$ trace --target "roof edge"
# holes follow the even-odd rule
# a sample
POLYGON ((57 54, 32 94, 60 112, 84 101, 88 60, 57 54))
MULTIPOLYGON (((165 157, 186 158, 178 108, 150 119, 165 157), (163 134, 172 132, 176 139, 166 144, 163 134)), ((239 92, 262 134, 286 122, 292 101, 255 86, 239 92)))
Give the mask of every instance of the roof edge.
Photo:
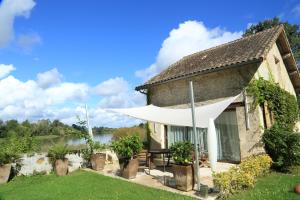
POLYGON ((262 62, 264 58, 262 57, 258 57, 260 58, 254 58, 254 59, 243 62, 226 65, 222 65, 214 68, 201 70, 199 71, 194 72, 179 76, 168 79, 166 79, 159 81, 154 82, 149 84, 145 84, 135 87, 136 92, 137 91, 140 91, 144 89, 147 89, 152 86, 162 84, 168 82, 179 80, 186 78, 189 78, 198 75, 206 74, 215 72, 228 69, 235 67, 242 66, 240 65, 252 64, 262 62))

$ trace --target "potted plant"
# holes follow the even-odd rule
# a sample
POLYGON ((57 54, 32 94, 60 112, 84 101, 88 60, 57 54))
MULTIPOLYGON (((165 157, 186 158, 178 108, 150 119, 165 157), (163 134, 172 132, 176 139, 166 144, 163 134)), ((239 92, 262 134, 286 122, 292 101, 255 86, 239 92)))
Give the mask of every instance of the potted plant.
POLYGON ((74 123, 73 127, 77 130, 76 131, 72 133, 76 136, 85 140, 87 148, 81 150, 83 159, 85 160, 85 166, 90 167, 94 170, 99 171, 103 170, 105 166, 106 156, 105 154, 97 152, 106 148, 106 145, 102 144, 99 142, 94 142, 91 136, 88 131, 86 121, 82 120, 78 117, 78 121, 76 125, 74 123))
POLYGON ((66 156, 69 152, 68 146, 66 145, 55 145, 49 149, 48 156, 52 161, 54 166, 55 171, 58 176, 63 176, 67 174, 68 172, 68 160, 66 157, 66 156))
POLYGON ((193 189, 193 183, 194 185, 193 176, 193 169, 192 160, 193 146, 190 142, 186 141, 182 141, 180 142, 174 143, 170 148, 171 153, 173 159, 175 163, 172 167, 173 173, 175 180, 177 189, 185 191, 189 191, 193 189))
POLYGON ((140 152, 142 149, 142 143, 140 137, 136 134, 132 135, 126 136, 120 138, 112 143, 112 149, 115 151, 119 158, 120 167, 121 171, 121 176, 125 178, 130 179, 135 178, 138 171, 139 163, 137 156, 140 152))
MULTIPOLYGON (((5 142, 1 143, 0 148, 0 184, 5 183, 7 182, 10 176, 11 175, 15 175, 16 171, 12 171, 12 163, 16 162, 20 157, 20 154, 24 153, 33 152, 39 149, 39 146, 35 139, 34 139, 31 135, 27 134, 18 138, 16 135, 12 135, 5 140, 5 142)), ((18 164, 15 165, 18 166, 18 164)), ((17 170, 16 167, 15 170, 17 170)))
POLYGON ((89 164, 93 170, 100 171, 104 169, 106 160, 106 155, 103 153, 98 152, 106 148, 106 145, 102 144, 99 142, 91 142, 87 149, 85 149, 82 151, 84 160, 88 162, 88 166, 89 164))

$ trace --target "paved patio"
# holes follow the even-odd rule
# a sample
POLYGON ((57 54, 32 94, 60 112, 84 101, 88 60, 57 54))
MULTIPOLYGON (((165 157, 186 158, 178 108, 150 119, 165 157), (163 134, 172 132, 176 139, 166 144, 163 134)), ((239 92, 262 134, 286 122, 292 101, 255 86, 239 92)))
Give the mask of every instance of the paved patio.
MULTIPOLYGON (((108 166, 104 171, 95 171, 88 169, 86 169, 86 170, 95 172, 101 174, 116 178, 119 178, 127 181, 132 182, 146 186, 165 190, 172 192, 194 197, 199 198, 200 197, 196 196, 195 191, 192 191, 186 192, 175 189, 174 186, 173 174, 171 171, 171 167, 166 167, 166 171, 164 173, 162 167, 159 167, 150 171, 150 175, 149 176, 149 171, 146 167, 146 169, 140 169, 135 179, 124 179, 118 176, 110 170, 108 166)), ((210 186, 208 187, 213 187, 213 182, 211 169, 207 167, 203 167, 201 168, 200 169, 200 180, 201 184, 204 184, 210 186)), ((234 166, 234 164, 224 163, 218 162, 216 168, 216 172, 220 172, 227 171, 230 167, 234 166)), ((211 200, 216 198, 216 194, 209 194, 208 198, 205 199, 210 200, 211 200)))

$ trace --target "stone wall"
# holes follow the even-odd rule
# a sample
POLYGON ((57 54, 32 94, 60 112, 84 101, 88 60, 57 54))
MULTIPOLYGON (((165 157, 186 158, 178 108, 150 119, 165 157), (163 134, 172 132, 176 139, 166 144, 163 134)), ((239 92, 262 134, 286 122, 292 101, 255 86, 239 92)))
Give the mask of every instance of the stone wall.
MULTIPOLYGON (((47 158, 47 153, 36 153, 32 155, 25 154, 21 156, 17 163, 19 169, 17 169, 18 175, 33 175, 37 173, 49 174, 52 170, 53 172, 53 167, 48 157, 47 158)), ((117 172, 120 168, 117 156, 115 153, 109 150, 103 150, 95 153, 102 153, 106 154, 106 159, 107 161, 105 167, 103 171, 113 173, 117 173, 117 172)), ((83 166, 84 161, 81 155, 77 154, 67 154, 66 157, 67 158, 69 162, 68 171, 72 172, 81 168, 85 166, 83 166)), ((14 167, 16 168, 16 163, 14 163, 14 167)))
MULTIPOLYGON (((42 173, 49 174, 52 170, 53 172, 53 167, 48 157, 47 158, 47 153, 41 153, 37 154, 31 155, 24 154, 20 159, 18 163, 20 166, 20 170, 18 171, 18 175, 32 175, 36 173, 42 173)), ((69 161, 69 165, 68 169, 70 173, 82 167, 83 161, 82 157, 77 154, 70 154, 66 155, 66 157, 69 161)))
POLYGON ((191 78, 173 81, 153 86, 149 90, 150 94, 150 98, 151 104, 162 107, 169 106, 175 106, 184 104, 188 104, 190 102, 189 95, 189 81, 192 80, 193 81, 194 89, 195 102, 202 102, 221 99, 227 97, 235 96, 242 92, 242 91, 248 84, 253 77, 256 71, 258 66, 254 65, 249 65, 241 66, 224 70, 217 72, 191 77, 191 78))

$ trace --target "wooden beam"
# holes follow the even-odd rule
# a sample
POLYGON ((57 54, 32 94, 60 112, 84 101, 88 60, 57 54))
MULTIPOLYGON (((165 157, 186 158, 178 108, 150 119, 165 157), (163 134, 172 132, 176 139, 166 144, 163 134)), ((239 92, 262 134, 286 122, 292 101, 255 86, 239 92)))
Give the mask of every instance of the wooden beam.
POLYGON ((298 72, 296 69, 295 71, 289 72, 290 77, 291 76, 299 73, 298 72))
POLYGON ((284 60, 291 57, 293 55, 291 53, 287 53, 287 54, 282 55, 282 59, 284 60))

